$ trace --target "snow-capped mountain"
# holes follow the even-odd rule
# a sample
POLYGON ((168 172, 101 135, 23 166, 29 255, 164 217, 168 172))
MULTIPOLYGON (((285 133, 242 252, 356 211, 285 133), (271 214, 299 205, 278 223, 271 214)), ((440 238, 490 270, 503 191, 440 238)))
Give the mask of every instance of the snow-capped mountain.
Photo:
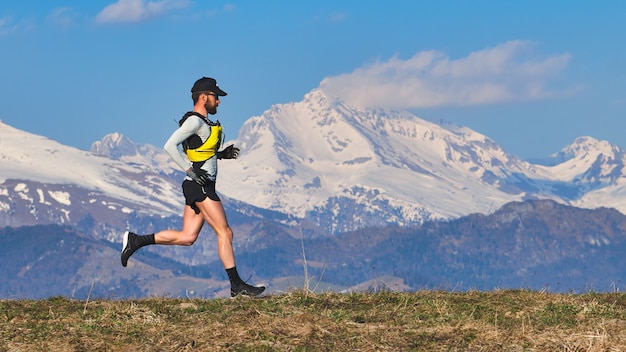
POLYGON ((432 219, 448 219, 477 212, 488 213, 511 201, 536 198, 547 198, 584 207, 613 206, 626 211, 626 204, 619 195, 622 191, 624 151, 606 142, 583 136, 552 158, 560 161, 551 166, 532 164, 507 153, 491 139, 467 128, 437 125, 405 112, 358 109, 328 98, 322 90, 315 89, 300 102, 273 106, 261 116, 251 118, 242 126, 236 144, 243 149, 239 161, 220 164, 220 173, 219 190, 228 196, 258 206, 310 219, 333 232, 387 224, 406 225, 432 219))
MULTIPOLYGON (((583 136, 542 162, 527 162, 507 153, 491 139, 468 128, 431 123, 406 112, 360 109, 332 100, 317 88, 306 95, 302 101, 274 106, 243 124, 235 144, 242 149, 238 160, 221 160, 217 185, 237 239, 234 245, 244 271, 263 278, 298 274, 301 269, 301 236, 306 236, 308 260, 330 280, 371 280, 373 266, 380 274, 401 277, 410 288, 432 287, 444 282, 515 287, 531 272, 539 286, 553 279, 561 283, 563 274, 588 284, 590 274, 607 267, 597 282, 619 280, 619 271, 610 270, 623 246, 624 219, 613 209, 580 210, 561 205, 565 204, 583 208, 613 207, 626 214, 626 151, 608 142, 583 136), (430 219, 453 219, 417 227, 348 231, 374 226, 418 224, 430 219)), ((190 280, 211 292, 227 284, 224 277, 214 238, 206 235, 193 246, 151 246, 136 255, 130 268, 120 268, 115 247, 100 241, 120 242, 121 231, 132 229, 142 233, 179 227, 184 204, 180 184, 183 174, 160 147, 137 144, 117 133, 109 134, 85 152, 0 123, 0 227, 59 224, 72 226, 77 238, 69 237, 67 228, 37 227, 20 232, 57 238, 34 251, 19 238, 6 251, 13 271, 7 272, 17 287, 53 271, 49 266, 56 260, 71 262, 74 271, 59 273, 72 288, 91 295, 96 276, 100 292, 142 292, 150 295, 171 293, 150 288, 188 289, 187 279, 175 280, 176 272, 202 272, 203 281, 190 280), (153 279, 136 281, 138 272, 153 279), (104 272, 101 263, 111 263, 104 272), (146 262, 159 264, 152 269, 146 262), (96 239, 87 241, 84 233, 96 239)))
MULTIPOLYGON (((149 163, 132 163, 118 161, 64 145, 44 137, 31 134, 18 130, 0 122, 0 181, 5 184, 7 180, 34 181, 49 184, 61 184, 77 186, 95 193, 100 193, 114 198, 144 206, 149 213, 172 214, 172 204, 180 204, 178 185, 164 181, 158 170, 151 167, 149 163)), ((5 189, 0 194, 7 194, 5 189)), ((71 198, 65 201, 71 203, 71 198)))
MULTIPOLYGON (((93 144, 91 153, 63 145, 53 140, 16 129, 0 121, 0 227, 9 226, 14 227, 56 224, 69 226, 79 232, 95 238, 120 243, 123 231, 130 230, 145 233, 153 233, 158 230, 180 228, 184 201, 180 184, 185 174, 170 161, 163 149, 148 145, 139 145, 116 133, 108 135, 93 144)), ((245 223, 248 228, 261 218, 271 221, 288 222, 287 216, 229 200, 225 205, 233 226, 240 240, 245 240, 249 233, 238 228, 238 223, 245 223)), ((192 248, 173 246, 158 249, 159 255, 190 265, 205 264, 214 260, 218 255, 215 241, 200 241, 192 248)), ((211 229, 206 226, 203 231, 207 232, 211 229)))
MULTIPOLYGON (((431 123, 406 112, 355 108, 329 98, 321 89, 314 89, 300 102, 274 105, 260 116, 250 118, 242 127, 234 143, 242 149, 238 160, 221 160, 217 186, 220 193, 233 200, 310 221, 333 233, 373 226, 417 224, 427 220, 448 219, 474 213, 491 213, 507 202, 529 199, 552 199, 562 203, 589 208, 608 206, 626 213, 626 180, 624 176, 625 154, 619 147, 588 137, 581 137, 545 162, 531 163, 509 154, 488 137, 467 128, 431 123)), ((115 213, 149 214, 158 216, 179 215, 183 204, 180 183, 182 174, 161 148, 137 144, 115 132, 92 144, 91 153, 65 146, 47 138, 30 134, 0 123, 0 215, 5 225, 35 223, 37 217, 45 217, 56 223, 75 223, 91 213, 106 214, 112 219, 115 213), (87 209, 99 205, 101 210, 87 209)))
POLYGON ((19 226, 49 223, 75 225, 85 221, 101 224, 102 236, 113 241, 114 231, 123 228, 129 217, 153 216, 162 217, 178 214, 183 207, 179 182, 152 166, 162 155, 155 156, 152 161, 143 163, 124 162, 63 145, 47 138, 19 130, 0 122, 0 226, 19 226))
POLYGON ((134 165, 139 165, 155 171, 166 174, 174 174, 180 169, 163 150, 163 148, 150 145, 139 145, 119 133, 112 133, 105 136, 99 141, 94 142, 91 147, 91 153, 102 156, 121 161, 127 164, 134 165))

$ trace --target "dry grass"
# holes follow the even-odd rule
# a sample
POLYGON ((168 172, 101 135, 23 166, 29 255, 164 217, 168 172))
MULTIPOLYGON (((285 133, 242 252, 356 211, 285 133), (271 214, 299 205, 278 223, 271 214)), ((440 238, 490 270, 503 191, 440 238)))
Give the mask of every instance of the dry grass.
POLYGON ((449 292, 427 291, 412 293, 394 293, 390 292, 341 294, 336 293, 314 294, 299 292, 256 299, 218 299, 212 300, 155 298, 129 301, 113 300, 79 301, 58 297, 40 301, 17 300, 0 301, 0 351, 621 351, 626 345, 626 295, 620 293, 556 294, 517 290, 507 291, 453 293, 449 292))

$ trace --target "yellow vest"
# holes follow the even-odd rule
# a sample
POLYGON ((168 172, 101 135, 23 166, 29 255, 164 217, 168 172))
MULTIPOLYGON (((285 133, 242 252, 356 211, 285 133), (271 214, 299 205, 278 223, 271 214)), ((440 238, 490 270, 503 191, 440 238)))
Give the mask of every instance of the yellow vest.
POLYGON ((209 138, 205 141, 203 143, 198 135, 193 135, 183 142, 183 148, 189 160, 193 162, 203 162, 213 157, 221 146, 222 140, 222 127, 218 121, 214 123, 196 112, 187 112, 179 122, 180 127, 188 117, 194 115, 200 117, 204 122, 208 124, 210 131, 209 138))
POLYGON ((210 125, 211 132, 208 139, 201 145, 197 148, 193 149, 192 148, 188 148, 185 150, 186 154, 190 161, 195 162, 201 162, 207 160, 216 154, 221 144, 222 129, 222 125, 210 125))

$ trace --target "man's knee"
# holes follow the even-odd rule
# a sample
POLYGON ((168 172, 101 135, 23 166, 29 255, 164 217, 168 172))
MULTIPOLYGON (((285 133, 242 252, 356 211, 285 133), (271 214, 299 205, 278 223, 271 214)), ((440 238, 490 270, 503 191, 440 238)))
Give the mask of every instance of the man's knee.
POLYGON ((185 246, 190 246, 194 244, 198 237, 198 234, 186 234, 184 232, 182 237, 181 235, 180 241, 180 245, 185 246))
POLYGON ((221 236, 221 238, 232 239, 233 235, 233 233, 232 229, 228 226, 223 228, 218 229, 214 229, 214 231, 219 239, 221 236))

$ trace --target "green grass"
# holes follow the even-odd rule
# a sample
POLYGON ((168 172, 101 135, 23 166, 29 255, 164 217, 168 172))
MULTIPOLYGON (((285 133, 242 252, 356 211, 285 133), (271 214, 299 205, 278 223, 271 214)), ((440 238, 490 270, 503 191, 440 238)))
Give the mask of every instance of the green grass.
POLYGON ((626 295, 621 293, 557 294, 519 290, 487 291, 456 292, 424 291, 412 293, 397 293, 391 292, 342 294, 334 293, 316 294, 297 292, 255 299, 217 299, 211 300, 156 298, 136 300, 108 300, 80 301, 59 297, 42 300, 0 300, 0 351, 546 351, 620 351, 626 344, 626 295))

